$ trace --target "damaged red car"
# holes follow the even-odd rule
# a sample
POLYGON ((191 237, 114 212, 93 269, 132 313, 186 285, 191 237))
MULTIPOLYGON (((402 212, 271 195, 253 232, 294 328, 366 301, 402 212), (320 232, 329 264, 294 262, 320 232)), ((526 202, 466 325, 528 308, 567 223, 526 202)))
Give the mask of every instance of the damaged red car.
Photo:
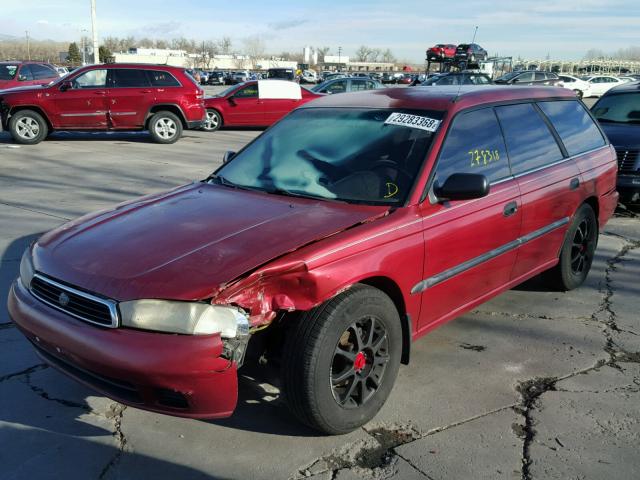
POLYGON ((551 88, 447 87, 440 89, 392 89, 326 97, 297 109, 235 154, 229 152, 220 168, 204 180, 138 199, 66 224, 42 236, 25 253, 9 295, 9 315, 45 361, 74 378, 123 403, 166 414, 199 418, 219 418, 231 415, 237 403, 237 369, 259 360, 279 365, 284 396, 293 413, 310 427, 333 434, 351 431, 369 421, 387 400, 401 363, 409 362, 412 342, 434 328, 541 272, 552 287, 566 290, 578 287, 589 273, 600 230, 610 217, 617 201, 615 152, 585 107, 569 90, 551 88))

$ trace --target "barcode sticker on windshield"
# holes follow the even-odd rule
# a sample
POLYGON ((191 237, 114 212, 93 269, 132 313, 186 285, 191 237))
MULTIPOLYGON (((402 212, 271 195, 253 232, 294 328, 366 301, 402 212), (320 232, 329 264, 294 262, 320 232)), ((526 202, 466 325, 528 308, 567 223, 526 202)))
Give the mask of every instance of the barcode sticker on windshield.
POLYGON ((396 112, 394 112, 386 119, 384 123, 387 124, 403 126, 425 130, 431 132, 435 132, 442 121, 426 117, 396 112))

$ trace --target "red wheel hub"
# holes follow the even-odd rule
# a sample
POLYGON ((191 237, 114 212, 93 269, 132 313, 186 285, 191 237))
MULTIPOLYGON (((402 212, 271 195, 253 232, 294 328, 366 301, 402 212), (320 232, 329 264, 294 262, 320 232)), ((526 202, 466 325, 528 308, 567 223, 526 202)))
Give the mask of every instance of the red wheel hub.
POLYGON ((354 369, 358 372, 359 372, 365 367, 366 363, 366 356, 363 352, 359 352, 356 356, 354 362, 354 369))

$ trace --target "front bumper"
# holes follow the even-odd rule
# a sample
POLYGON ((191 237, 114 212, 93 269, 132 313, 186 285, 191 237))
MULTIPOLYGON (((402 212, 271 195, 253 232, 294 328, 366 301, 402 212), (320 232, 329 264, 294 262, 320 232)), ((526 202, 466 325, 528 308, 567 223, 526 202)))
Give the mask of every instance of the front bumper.
POLYGON ((49 307, 38 300, 17 280, 13 284, 9 292, 8 307, 10 318, 33 344, 44 361, 82 383, 119 402, 143 409, 176 416, 195 418, 225 418, 233 414, 237 401, 237 364, 220 357, 224 346, 219 335, 198 335, 192 336, 157 333, 120 328, 101 328, 82 322, 49 307))

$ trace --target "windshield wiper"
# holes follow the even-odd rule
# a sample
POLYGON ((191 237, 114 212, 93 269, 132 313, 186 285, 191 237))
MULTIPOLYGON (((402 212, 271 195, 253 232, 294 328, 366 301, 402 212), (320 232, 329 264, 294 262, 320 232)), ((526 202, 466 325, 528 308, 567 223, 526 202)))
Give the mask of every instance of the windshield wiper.
POLYGON ((215 181, 220 185, 226 186, 232 188, 251 191, 265 191, 262 189, 248 186, 244 185, 240 185, 232 182, 224 177, 220 175, 212 175, 207 179, 215 181))

